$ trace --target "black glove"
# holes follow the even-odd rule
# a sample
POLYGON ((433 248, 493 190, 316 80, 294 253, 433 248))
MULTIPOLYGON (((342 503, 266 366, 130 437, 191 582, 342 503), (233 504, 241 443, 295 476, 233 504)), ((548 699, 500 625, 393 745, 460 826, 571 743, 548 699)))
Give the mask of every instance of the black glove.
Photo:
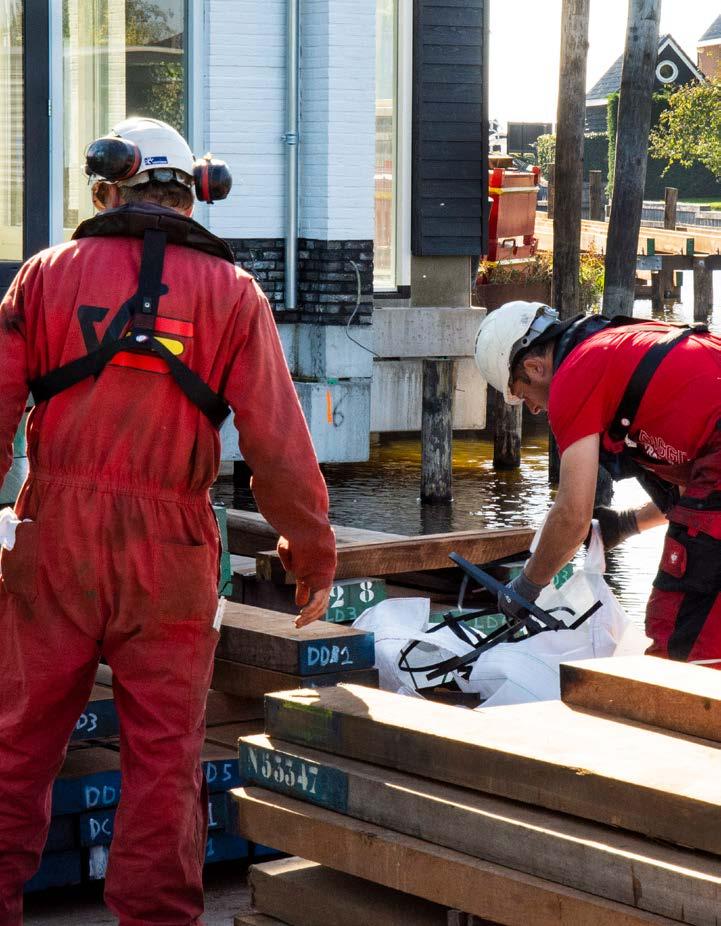
POLYGON ((637 522, 636 512, 630 509, 621 511, 601 506, 594 509, 593 516, 599 522, 604 548, 607 551, 615 547, 630 537, 640 532, 637 522))
MULTIPOLYGON (((545 586, 536 584, 522 571, 517 577, 507 584, 507 588, 530 603, 534 603, 545 586)), ((504 594, 503 590, 498 593, 497 604, 499 611, 506 616, 509 624, 514 624, 519 620, 524 609, 522 605, 515 600, 504 594)))

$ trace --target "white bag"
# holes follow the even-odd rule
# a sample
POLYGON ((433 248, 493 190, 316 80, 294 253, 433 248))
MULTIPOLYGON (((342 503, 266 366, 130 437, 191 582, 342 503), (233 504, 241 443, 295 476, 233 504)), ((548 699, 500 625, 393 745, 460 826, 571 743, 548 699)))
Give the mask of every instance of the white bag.
MULTIPOLYGON (((405 695, 420 696, 416 687, 423 687, 425 677, 422 666, 440 662, 451 657, 464 655, 473 649, 472 644, 463 642, 448 626, 429 633, 430 599, 417 597, 388 599, 368 609, 353 623, 353 627, 373 632, 375 640, 376 667, 379 671, 379 684, 381 689, 405 695), (419 642, 406 659, 401 660, 401 653, 413 641, 419 642)), ((432 687, 435 683, 428 682, 428 687, 432 687)))
POLYGON ((558 590, 549 584, 537 599, 538 607, 550 612, 569 626, 597 603, 601 606, 577 629, 542 632, 519 642, 500 644, 481 655, 475 664, 467 681, 457 675, 456 680, 461 690, 479 693, 485 700, 482 707, 523 702, 556 699, 560 697, 560 663, 565 662, 614 655, 618 645, 631 623, 604 579, 605 559, 598 521, 593 521, 592 538, 582 567, 558 590))

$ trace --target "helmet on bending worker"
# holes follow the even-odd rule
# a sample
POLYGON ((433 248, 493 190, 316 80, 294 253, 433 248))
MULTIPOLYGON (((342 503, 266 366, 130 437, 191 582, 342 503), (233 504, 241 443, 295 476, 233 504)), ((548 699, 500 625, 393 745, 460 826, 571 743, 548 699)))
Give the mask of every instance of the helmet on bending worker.
POLYGON ((209 203, 227 198, 232 185, 232 177, 226 164, 208 154, 197 160, 184 138, 170 125, 160 120, 143 117, 132 117, 117 124, 108 134, 90 143, 85 154, 85 174, 94 181, 92 192, 94 205, 101 210, 116 207, 125 202, 153 199, 153 190, 148 184, 161 182, 164 186, 164 202, 167 202, 168 184, 176 184, 178 188, 178 208, 188 216, 192 211, 192 191, 198 200, 209 203))
POLYGON ((475 346, 475 360, 482 377, 494 388, 502 394, 507 404, 518 405, 524 402, 534 415, 546 409, 551 378, 553 373, 552 342, 567 326, 559 321, 558 312, 543 303, 535 302, 513 301, 488 314, 477 334, 475 346))
MULTIPOLYGON (((502 394, 508 405, 524 404, 533 415, 548 410, 549 393, 554 372, 554 347, 557 340, 570 326, 578 322, 581 315, 562 322, 556 310, 540 302, 512 301, 489 313, 480 326, 475 343, 475 360, 481 374, 488 384, 502 394)), ((599 522, 605 548, 608 550, 639 532, 634 511, 620 511, 597 505, 592 513, 599 522)), ((530 602, 534 602, 544 586, 533 582, 524 571, 510 584, 516 595, 530 602)), ((510 618, 517 616, 519 611, 518 602, 499 594, 499 608, 510 618)))

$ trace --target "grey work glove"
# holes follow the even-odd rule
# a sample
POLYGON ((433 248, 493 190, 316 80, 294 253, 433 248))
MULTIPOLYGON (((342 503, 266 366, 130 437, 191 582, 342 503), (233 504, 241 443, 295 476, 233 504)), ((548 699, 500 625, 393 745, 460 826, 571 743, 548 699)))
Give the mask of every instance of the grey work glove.
MULTIPOLYGON (((517 577, 507 584, 507 588, 530 603, 534 603, 545 586, 536 584, 522 571, 517 577)), ((522 605, 500 591, 497 598, 497 605, 500 612, 506 616, 508 623, 512 625, 519 620, 524 610, 522 605)))
POLYGON ((605 551, 612 549, 632 536, 640 533, 635 510, 630 509, 621 511, 599 505, 593 512, 593 517, 598 520, 605 551))

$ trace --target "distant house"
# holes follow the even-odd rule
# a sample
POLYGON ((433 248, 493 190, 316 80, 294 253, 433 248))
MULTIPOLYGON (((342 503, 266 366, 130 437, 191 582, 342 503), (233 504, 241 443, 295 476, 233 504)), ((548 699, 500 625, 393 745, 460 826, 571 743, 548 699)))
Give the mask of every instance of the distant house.
MULTIPOLYGON (((704 75, 669 33, 659 39, 654 93, 671 84, 682 85, 693 80, 704 80, 704 75)), ((622 54, 586 94, 586 132, 605 132, 607 128, 607 102, 610 95, 621 90, 621 81, 623 56, 622 54)), ((718 26, 718 32, 721 36, 721 15, 713 26, 718 26)), ((716 51, 721 50, 721 37, 716 51)))
POLYGON ((721 16, 720 14, 699 40, 697 46, 699 67, 707 78, 721 79, 721 16))

